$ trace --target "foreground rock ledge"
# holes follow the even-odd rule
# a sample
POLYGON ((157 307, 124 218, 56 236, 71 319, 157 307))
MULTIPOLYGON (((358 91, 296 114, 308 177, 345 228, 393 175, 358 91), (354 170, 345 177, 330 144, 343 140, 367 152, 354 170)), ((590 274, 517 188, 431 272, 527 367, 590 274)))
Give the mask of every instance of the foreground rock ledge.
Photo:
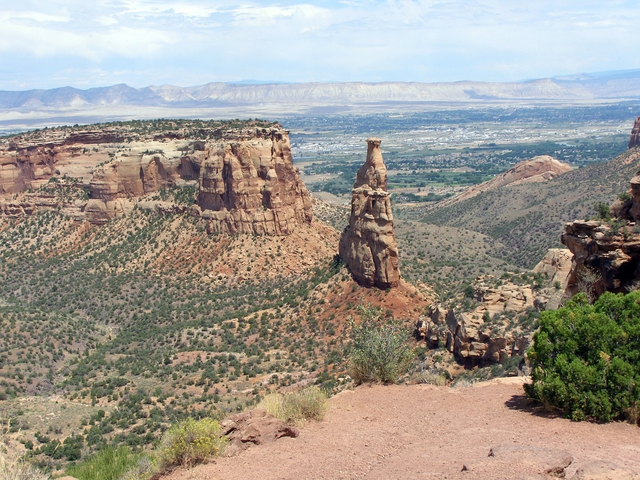
POLYGON ((387 190, 387 173, 380 149, 381 140, 377 138, 367 139, 368 149, 365 164, 359 169, 352 193, 351 212, 350 221, 342 235, 339 248, 340 256, 348 266, 355 280, 362 285, 369 287, 375 286, 382 289, 397 287, 400 279, 398 263, 398 249, 393 227, 393 218, 390 200, 387 190))

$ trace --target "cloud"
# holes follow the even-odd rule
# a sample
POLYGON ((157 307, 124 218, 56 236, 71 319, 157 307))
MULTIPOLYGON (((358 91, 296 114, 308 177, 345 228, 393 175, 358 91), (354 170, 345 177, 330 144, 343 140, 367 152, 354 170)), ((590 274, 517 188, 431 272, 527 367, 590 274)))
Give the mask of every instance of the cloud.
POLYGON ((141 0, 98 0, 94 2, 75 0, 27 0, 0 15, 0 85, 29 84, 54 87, 47 81, 59 81, 72 71, 79 84, 94 81, 100 85, 110 82, 136 83, 140 85, 167 83, 182 85, 212 81, 251 79, 295 81, 385 81, 513 80, 579 72, 640 67, 633 44, 640 13, 633 1, 541 0, 534 2, 515 2, 511 0, 322 0, 245 1, 241 4, 212 0, 184 0, 180 2, 141 0))

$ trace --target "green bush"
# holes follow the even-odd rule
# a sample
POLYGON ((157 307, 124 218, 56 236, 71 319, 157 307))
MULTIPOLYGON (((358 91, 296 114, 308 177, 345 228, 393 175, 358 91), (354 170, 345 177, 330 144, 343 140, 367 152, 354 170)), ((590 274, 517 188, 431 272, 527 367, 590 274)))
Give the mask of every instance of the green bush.
POLYGON ((109 447, 92 457, 68 469, 66 473, 71 476, 80 480, 117 480, 125 472, 136 465, 142 455, 131 452, 128 447, 123 446, 117 449, 109 447))
POLYGON ((363 321, 360 325, 352 324, 351 336, 353 341, 350 359, 350 374, 356 384, 370 382, 395 383, 402 374, 406 373, 415 356, 414 351, 407 343, 409 332, 398 323, 391 320, 384 321, 381 309, 371 306, 361 306, 357 308, 363 321))
POLYGON ((640 290, 625 295, 606 292, 591 306, 583 293, 576 295, 566 306, 555 311, 546 311, 541 314, 540 329, 534 336, 534 343, 528 354, 533 369, 532 384, 525 386, 526 394, 548 406, 562 409, 567 416, 575 420, 591 419, 609 421, 626 416, 633 421, 637 421, 637 413, 640 406, 640 290))
POLYGON ((300 424, 309 419, 321 420, 324 416, 328 407, 328 401, 327 394, 317 386, 313 386, 297 392, 285 394, 280 394, 276 393, 268 395, 260 402, 259 407, 264 408, 267 412, 275 417, 285 421, 300 424))
POLYGON ((209 418, 197 420, 190 418, 170 428, 163 437, 157 453, 159 461, 159 465, 162 470, 175 466, 188 466, 203 462, 208 457, 222 454, 228 440, 221 432, 221 428, 218 422, 209 418))

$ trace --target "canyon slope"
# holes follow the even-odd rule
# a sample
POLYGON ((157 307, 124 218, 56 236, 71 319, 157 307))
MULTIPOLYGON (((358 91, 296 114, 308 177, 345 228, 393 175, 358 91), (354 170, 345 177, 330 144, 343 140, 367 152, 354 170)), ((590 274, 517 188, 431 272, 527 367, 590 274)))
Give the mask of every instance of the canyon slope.
POLYGON ((485 182, 472 186, 460 193, 438 203, 437 207, 444 207, 476 196, 482 193, 509 185, 516 185, 528 183, 535 183, 547 181, 572 170, 571 166, 547 155, 542 155, 521 162, 504 172, 485 182))
MULTIPOLYGON (((573 254, 573 265, 570 273, 568 289, 570 293, 584 292, 593 299, 606 291, 623 293, 640 288, 640 232, 638 227, 640 220, 640 171, 636 171, 630 182, 629 189, 621 194, 617 200, 608 208, 606 204, 599 205, 598 218, 590 220, 578 220, 567 223, 561 240, 573 254)), ((636 170, 640 161, 640 147, 637 143, 640 121, 640 116, 636 121, 630 137, 628 154, 636 170)))

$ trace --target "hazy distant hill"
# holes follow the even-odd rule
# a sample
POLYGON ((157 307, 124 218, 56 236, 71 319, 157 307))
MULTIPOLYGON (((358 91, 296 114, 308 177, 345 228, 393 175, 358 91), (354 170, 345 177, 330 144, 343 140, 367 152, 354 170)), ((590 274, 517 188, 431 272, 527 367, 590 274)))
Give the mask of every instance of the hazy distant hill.
POLYGON ((579 75, 515 82, 479 82, 465 81, 446 83, 417 83, 395 82, 373 83, 354 82, 344 83, 250 84, 209 83, 201 86, 181 87, 166 85, 135 89, 124 84, 84 90, 68 87, 46 90, 10 91, 0 91, 0 108, 28 111, 56 108, 77 108, 107 105, 122 105, 148 107, 217 107, 265 104, 308 105, 353 105, 383 102, 453 102, 521 100, 576 100, 640 98, 640 70, 579 75))

